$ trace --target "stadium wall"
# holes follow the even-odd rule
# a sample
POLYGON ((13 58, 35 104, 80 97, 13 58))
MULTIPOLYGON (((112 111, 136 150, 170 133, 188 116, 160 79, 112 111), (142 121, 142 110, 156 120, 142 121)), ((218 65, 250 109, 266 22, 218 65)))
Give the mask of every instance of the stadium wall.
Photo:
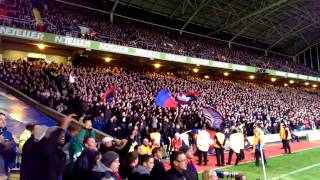
POLYGON ((320 132, 316 130, 314 131, 313 131, 309 133, 306 135, 306 139, 310 142, 312 141, 316 141, 320 140, 320 132))
MULTIPOLYGON (((311 141, 320 140, 320 132, 317 130, 306 130, 304 131, 297 131, 293 132, 294 134, 300 138, 307 138, 308 141, 311 141)), ((281 140, 279 134, 272 134, 268 135, 265 135, 264 138, 266 144, 272 143, 281 142, 281 140)), ((247 137, 249 142, 252 144, 253 142, 253 136, 248 136, 250 137, 247 137)))

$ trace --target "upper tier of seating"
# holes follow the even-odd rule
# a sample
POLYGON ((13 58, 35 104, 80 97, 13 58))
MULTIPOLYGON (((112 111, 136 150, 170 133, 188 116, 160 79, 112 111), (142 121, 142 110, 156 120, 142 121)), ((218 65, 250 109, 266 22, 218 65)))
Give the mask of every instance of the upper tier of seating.
MULTIPOLYGON (((45 28, 42 26, 41 30, 52 33, 91 39, 106 42, 145 49, 176 54, 194 57, 217 60, 221 61, 254 66, 263 68, 267 68, 309 75, 319 76, 319 73, 306 66, 297 64, 291 59, 287 57, 276 55, 271 55, 267 56, 247 50, 242 50, 235 48, 229 49, 226 44, 219 43, 210 39, 187 35, 180 35, 174 31, 160 28, 145 24, 123 19, 116 19, 113 24, 109 22, 109 18, 104 14, 90 10, 63 4, 52 1, 48 1, 35 5, 40 11, 45 28), (81 30, 78 26, 87 27, 86 34, 81 34, 81 30)), ((8 26, 36 30, 40 28, 35 25, 34 16, 32 10, 31 0, 3 0, 0 5, 0 10, 1 16, 0 20, 1 24, 8 26)))

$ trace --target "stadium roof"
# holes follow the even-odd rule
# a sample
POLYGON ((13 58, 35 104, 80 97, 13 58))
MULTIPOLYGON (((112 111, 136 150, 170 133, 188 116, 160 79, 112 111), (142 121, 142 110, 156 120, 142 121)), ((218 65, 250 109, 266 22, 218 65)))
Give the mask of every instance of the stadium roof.
MULTIPOLYGON (((127 11, 134 11, 133 8, 164 16, 171 21, 177 20, 182 21, 174 26, 182 32, 186 31, 221 39, 231 42, 238 43, 272 51, 281 52, 293 56, 304 49, 320 41, 320 17, 320 0, 107 0, 102 0, 102 2, 109 4, 111 13, 120 14, 125 11, 123 6, 128 7, 127 11), (200 31, 192 26, 199 25, 206 29, 200 31)), ((159 24, 154 17, 155 23, 159 24)), ((128 15, 128 12, 122 15, 128 15)))

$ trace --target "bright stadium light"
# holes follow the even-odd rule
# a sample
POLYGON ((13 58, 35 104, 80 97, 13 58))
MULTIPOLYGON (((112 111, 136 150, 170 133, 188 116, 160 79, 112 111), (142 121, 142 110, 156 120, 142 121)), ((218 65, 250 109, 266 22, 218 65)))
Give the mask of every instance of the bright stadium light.
POLYGON ((105 60, 105 62, 110 62, 112 59, 109 57, 104 58, 105 60))
POLYGON ((207 75, 204 76, 205 79, 209 79, 209 76, 207 75))
POLYGON ((158 69, 159 68, 161 67, 161 64, 157 63, 153 65, 155 66, 154 67, 158 69))
POLYGON ((292 84, 295 82, 294 80, 290 80, 289 83, 292 84))
POLYGON ((276 81, 276 78, 271 78, 271 81, 274 82, 276 81))
POLYGON ((249 77, 251 80, 255 79, 255 76, 254 75, 250 75, 249 77))
POLYGON ((315 88, 318 86, 315 84, 313 84, 312 87, 315 88))
POLYGON ((285 83, 284 86, 287 87, 288 85, 289 84, 285 83))
POLYGON ((303 83, 307 86, 309 85, 309 82, 307 82, 303 83))
POLYGON ((37 44, 37 47, 42 50, 45 49, 46 46, 43 44, 37 44))
POLYGON ((228 72, 224 72, 224 76, 227 76, 225 77, 229 76, 229 73, 228 72))
POLYGON ((194 68, 193 71, 195 73, 197 73, 199 70, 200 69, 194 68))

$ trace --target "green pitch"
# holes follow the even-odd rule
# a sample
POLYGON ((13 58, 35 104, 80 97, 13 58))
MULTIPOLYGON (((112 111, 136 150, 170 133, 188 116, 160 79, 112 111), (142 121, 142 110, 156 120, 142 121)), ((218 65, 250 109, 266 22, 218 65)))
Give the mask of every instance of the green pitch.
MULTIPOLYGON (((314 149, 298 152, 288 155, 284 155, 267 159, 267 163, 266 167, 267 177, 268 180, 311 180, 320 179, 319 175, 320 169, 320 148, 314 148, 314 149)), ((256 167, 254 162, 244 164, 240 165, 222 169, 223 171, 232 172, 238 172, 242 174, 246 175, 248 180, 255 180, 257 179, 264 180, 262 166, 260 161, 260 167, 256 167)))

